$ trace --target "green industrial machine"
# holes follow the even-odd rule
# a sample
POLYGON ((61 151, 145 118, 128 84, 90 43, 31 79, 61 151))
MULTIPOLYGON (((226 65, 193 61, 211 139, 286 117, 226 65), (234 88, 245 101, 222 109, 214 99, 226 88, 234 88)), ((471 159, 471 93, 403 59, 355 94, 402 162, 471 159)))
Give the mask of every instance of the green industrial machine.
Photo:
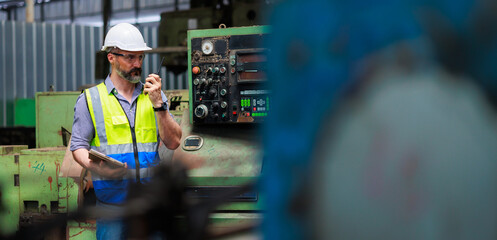
MULTIPOLYGON (((20 228, 34 224, 41 223, 53 215, 75 211, 78 207, 77 203, 78 197, 78 186, 73 178, 67 177, 60 177, 60 168, 66 151, 65 147, 27 149, 27 146, 0 146, 0 181, 2 184, 2 202, 6 210, 0 216, 0 233, 5 234, 11 234, 20 228)), ((60 236, 50 235, 49 238, 59 239, 60 236)))
MULTIPOLYGON (((42 223, 55 215, 73 212, 78 209, 79 177, 68 177, 60 171, 64 158, 67 153, 62 136, 62 128, 66 128, 70 131, 72 126, 74 105, 80 92, 48 92, 36 94, 36 104, 27 102, 28 107, 35 106, 36 112, 36 148, 30 149, 26 146, 0 146, 0 167, 1 199, 5 211, 1 211, 0 220, 0 235, 12 234, 25 227, 42 223)), ((67 232, 79 231, 76 236, 86 236, 85 231, 81 231, 81 226, 88 223, 71 221, 67 223, 67 232)), ((46 234, 45 239, 66 239, 65 231, 55 231, 46 234)), ((86 239, 77 237, 72 239, 86 239)), ((87 230, 91 233, 92 229, 87 230)))
MULTIPOLYGON (((262 151, 259 133, 259 123, 263 121, 269 110, 269 91, 264 89, 265 76, 264 71, 266 50, 262 46, 262 42, 269 32, 268 26, 254 26, 250 27, 198 30, 188 31, 189 93, 189 111, 184 113, 181 123, 183 134, 181 145, 175 152, 175 157, 185 160, 189 168, 190 191, 202 199, 207 199, 219 192, 237 188, 242 185, 255 182, 262 172, 262 151)), ((216 215, 216 219, 221 222, 252 223, 262 220, 263 197, 254 189, 229 198, 216 210, 224 215, 216 215)))

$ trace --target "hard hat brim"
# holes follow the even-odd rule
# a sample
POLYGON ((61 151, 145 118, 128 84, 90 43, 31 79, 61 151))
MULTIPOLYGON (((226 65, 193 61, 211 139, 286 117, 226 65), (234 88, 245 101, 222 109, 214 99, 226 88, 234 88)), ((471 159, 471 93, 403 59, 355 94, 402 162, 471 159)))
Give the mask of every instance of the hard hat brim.
POLYGON ((103 46, 101 49, 101 51, 107 51, 109 49, 113 48, 117 48, 124 51, 136 52, 143 51, 148 51, 153 49, 149 47, 133 48, 134 49, 126 48, 121 48, 117 46, 103 46))

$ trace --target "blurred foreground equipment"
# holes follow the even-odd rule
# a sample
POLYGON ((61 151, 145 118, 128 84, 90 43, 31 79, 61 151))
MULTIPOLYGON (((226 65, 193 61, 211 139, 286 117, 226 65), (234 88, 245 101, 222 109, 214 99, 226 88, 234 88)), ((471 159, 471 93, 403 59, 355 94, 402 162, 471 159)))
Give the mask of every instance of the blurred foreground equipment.
POLYGON ((263 227, 266 239, 497 239, 497 194, 495 185, 497 181, 495 109, 497 71, 494 66, 497 46, 496 2, 487 0, 447 1, 378 1, 374 5, 367 1, 295 1, 282 2, 272 9, 270 17, 274 30, 268 42, 270 48, 268 78, 273 93, 272 114, 268 119, 264 134, 267 159, 261 186, 267 200, 267 213, 263 227), (288 97, 313 92, 303 101, 287 105, 288 97), (296 109, 299 113, 292 117, 287 116, 296 109), (293 21, 287 16, 301 16, 293 21))

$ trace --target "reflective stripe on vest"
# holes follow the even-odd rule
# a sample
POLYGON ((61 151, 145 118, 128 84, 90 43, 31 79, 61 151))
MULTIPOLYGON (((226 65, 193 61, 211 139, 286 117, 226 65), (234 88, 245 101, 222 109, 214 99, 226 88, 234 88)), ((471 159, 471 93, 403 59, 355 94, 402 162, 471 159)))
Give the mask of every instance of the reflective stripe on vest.
POLYGON ((138 96, 136 103, 135 127, 131 128, 130 124, 124 111, 117 99, 112 93, 108 93, 106 85, 102 83, 85 91, 87 101, 89 110, 95 131, 95 136, 90 145, 92 149, 103 153, 122 162, 128 163, 128 173, 121 179, 108 179, 92 172, 92 178, 95 191, 97 197, 100 201, 108 203, 121 203, 125 200, 128 184, 135 181, 147 182, 151 176, 151 167, 155 166, 159 163, 159 159, 157 151, 158 147, 158 142, 157 125, 152 105, 149 99, 143 93, 138 96))

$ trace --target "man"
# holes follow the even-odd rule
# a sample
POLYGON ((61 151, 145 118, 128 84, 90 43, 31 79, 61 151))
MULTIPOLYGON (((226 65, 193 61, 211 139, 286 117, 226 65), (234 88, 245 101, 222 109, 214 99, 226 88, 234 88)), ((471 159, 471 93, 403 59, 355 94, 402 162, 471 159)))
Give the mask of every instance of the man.
MULTIPOLYGON (((107 52, 107 58, 112 67, 112 72, 103 83, 84 91, 79 97, 75 106, 75 111, 71 149, 74 159, 83 167, 91 171, 93 184, 97 198, 97 205, 110 210, 120 211, 126 198, 128 185, 133 182, 146 183, 151 177, 151 168, 157 165, 160 160, 157 152, 160 140, 168 149, 175 149, 179 146, 181 137, 181 129, 168 111, 167 98, 161 90, 161 78, 155 74, 149 74, 144 85, 141 81, 141 68, 144 57, 144 51, 152 49, 147 47, 139 30, 131 24, 121 23, 108 30, 102 50, 107 52), (124 167, 115 167, 104 161, 97 162, 90 160, 88 152, 90 148, 103 153, 124 163, 124 167)), ((109 221, 97 220, 97 239, 125 239, 124 226, 122 220, 115 220, 109 221)))

